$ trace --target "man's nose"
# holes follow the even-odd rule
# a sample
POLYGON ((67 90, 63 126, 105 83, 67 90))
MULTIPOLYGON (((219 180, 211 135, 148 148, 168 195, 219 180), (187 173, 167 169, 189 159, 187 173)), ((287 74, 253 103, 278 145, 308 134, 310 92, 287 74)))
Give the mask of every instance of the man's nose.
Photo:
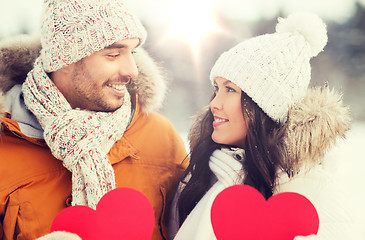
POLYGON ((133 56, 132 57, 132 53, 130 56, 123 57, 119 65, 119 69, 118 73, 120 77, 122 77, 126 79, 126 81, 130 81, 131 79, 139 77, 138 76, 138 69, 133 56))

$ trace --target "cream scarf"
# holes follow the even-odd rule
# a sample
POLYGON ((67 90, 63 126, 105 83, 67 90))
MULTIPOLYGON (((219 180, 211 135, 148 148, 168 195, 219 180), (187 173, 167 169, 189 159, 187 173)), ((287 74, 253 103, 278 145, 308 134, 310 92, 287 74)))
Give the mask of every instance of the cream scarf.
POLYGON ((126 91, 123 104, 119 109, 112 113, 81 110, 72 109, 70 105, 58 89, 44 71, 40 59, 38 58, 32 71, 28 73, 26 80, 23 85, 24 100, 26 105, 29 109, 37 118, 44 130, 44 138, 52 153, 55 157, 63 162, 63 166, 72 172, 72 205, 86 205, 95 209, 96 205, 102 196, 109 191, 115 188, 115 180, 114 171, 106 155, 110 150, 114 143, 123 136, 124 132, 128 125, 131 117, 131 104, 129 92, 126 91))
POLYGON ((239 159, 243 159, 244 155, 244 149, 238 149, 231 150, 227 149, 223 149, 221 150, 215 150, 210 157, 209 166, 213 173, 215 174, 217 181, 202 198, 185 220, 175 237, 174 240, 187 240, 185 239, 194 240, 216 240, 216 238, 212 227, 210 215, 212 205, 214 200, 219 193, 226 188, 237 184, 241 184, 244 177, 244 173, 242 169, 242 163, 237 160, 237 154, 239 159))

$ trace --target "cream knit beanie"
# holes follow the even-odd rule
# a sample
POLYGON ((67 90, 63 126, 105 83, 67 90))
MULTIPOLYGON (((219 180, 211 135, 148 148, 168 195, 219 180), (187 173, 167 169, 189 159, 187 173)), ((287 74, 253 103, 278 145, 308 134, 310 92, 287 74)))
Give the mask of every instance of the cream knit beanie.
POLYGON ((310 59, 320 53, 327 43, 327 34, 326 25, 316 14, 301 12, 290 14, 286 19, 279 18, 276 28, 276 33, 263 35, 255 37, 240 43, 231 49, 221 55, 213 67, 210 74, 210 78, 213 84, 216 77, 222 77, 229 80, 242 89, 247 95, 251 97, 266 114, 275 121, 282 124, 286 122, 289 109, 292 105, 302 100, 306 93, 310 81, 311 75, 310 59))
POLYGON ((146 31, 138 19, 130 12, 127 9, 120 0, 45 0, 41 29, 41 37, 42 49, 40 54, 43 66, 46 72, 52 72, 78 61, 120 40, 131 38, 139 38, 142 45, 146 38, 146 31))

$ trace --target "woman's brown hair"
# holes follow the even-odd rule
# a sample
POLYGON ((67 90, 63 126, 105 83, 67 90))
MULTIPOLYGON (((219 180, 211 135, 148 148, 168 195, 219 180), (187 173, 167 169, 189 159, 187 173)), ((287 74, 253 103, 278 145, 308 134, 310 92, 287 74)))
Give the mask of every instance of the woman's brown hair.
MULTIPOLYGON (((242 183, 247 184, 257 189, 266 199, 272 196, 276 177, 277 170, 283 167, 283 162, 286 152, 284 146, 284 138, 285 128, 268 117, 256 103, 242 91, 241 94, 242 113, 244 117, 247 129, 247 135, 244 142, 245 150, 245 156, 242 162, 245 177, 242 183)), ((178 202, 178 210, 181 224, 211 186, 211 178, 213 174, 209 167, 209 159, 214 150, 224 147, 235 147, 215 143, 211 137, 213 130, 212 123, 214 119, 210 110, 207 111, 192 128, 190 135, 191 150, 190 157, 190 163, 181 180, 184 184, 184 188, 179 197, 178 202)))

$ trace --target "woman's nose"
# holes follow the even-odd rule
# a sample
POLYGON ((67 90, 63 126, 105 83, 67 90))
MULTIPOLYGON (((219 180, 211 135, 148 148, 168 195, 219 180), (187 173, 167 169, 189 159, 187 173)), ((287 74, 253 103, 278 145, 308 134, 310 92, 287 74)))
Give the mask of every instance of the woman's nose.
POLYGON ((210 103, 210 109, 212 110, 216 109, 220 109, 222 108, 222 104, 220 100, 220 98, 218 94, 217 93, 210 103))

